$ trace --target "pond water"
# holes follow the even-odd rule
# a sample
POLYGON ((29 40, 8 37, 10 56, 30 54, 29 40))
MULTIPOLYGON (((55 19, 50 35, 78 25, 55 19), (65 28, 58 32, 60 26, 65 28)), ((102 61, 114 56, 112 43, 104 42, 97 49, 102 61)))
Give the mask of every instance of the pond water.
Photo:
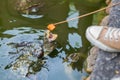
MULTIPOLYGON (((37 66, 37 70, 35 70, 33 75, 30 76, 30 78, 23 76, 24 75, 26 71, 22 71, 14 72, 9 65, 9 64, 13 64, 20 60, 15 60, 17 59, 22 55, 18 54, 10 54, 11 52, 15 52, 16 48, 12 47, 12 43, 19 43, 23 41, 31 41, 40 40, 43 36, 44 30, 48 29, 46 27, 48 24, 58 22, 64 20, 84 14, 92 11, 97 9, 101 6, 102 0, 95 0, 97 1, 91 0, 62 0, 37 0, 44 2, 44 5, 42 6, 40 11, 30 14, 23 13, 25 14, 23 14, 16 10, 15 9, 16 5, 16 1, 21 1, 19 0, 1 0, 0 5, 0 76, 1 80, 52 80, 81 80, 88 75, 85 70, 85 60, 88 54, 88 51, 90 47, 90 43, 86 40, 85 36, 85 32, 86 28, 92 24, 93 16, 93 15, 85 17, 86 18, 78 19, 63 24, 57 25, 57 26, 53 33, 58 34, 58 37, 56 41, 56 48, 53 52, 46 56, 45 63, 41 65, 39 65, 39 59, 35 62, 37 66), (72 54, 77 55, 77 59, 72 56, 74 55, 72 54)), ((28 69, 24 69, 22 70, 26 70, 28 69)), ((20 64, 22 63, 21 61, 20 64)))

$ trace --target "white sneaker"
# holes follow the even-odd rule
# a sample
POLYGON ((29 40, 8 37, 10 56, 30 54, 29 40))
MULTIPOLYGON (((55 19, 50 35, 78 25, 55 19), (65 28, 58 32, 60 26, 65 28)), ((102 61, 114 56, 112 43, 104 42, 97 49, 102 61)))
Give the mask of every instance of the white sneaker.
POLYGON ((92 44, 105 51, 112 52, 120 52, 120 28, 107 27, 103 26, 90 26, 92 27, 88 27, 86 31, 86 36, 87 38, 92 44))

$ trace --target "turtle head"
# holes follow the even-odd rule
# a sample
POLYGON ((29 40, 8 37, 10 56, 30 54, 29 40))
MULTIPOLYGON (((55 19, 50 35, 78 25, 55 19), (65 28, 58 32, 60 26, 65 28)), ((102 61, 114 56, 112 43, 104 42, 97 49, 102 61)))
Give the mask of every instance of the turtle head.
POLYGON ((56 45, 55 39, 56 40, 58 36, 59 35, 51 33, 48 29, 45 33, 44 38, 44 44, 43 42, 44 46, 43 44, 44 53, 47 54, 51 53, 51 52, 55 49, 56 45))
POLYGON ((57 39, 58 35, 56 34, 51 33, 49 30, 46 30, 45 34, 45 38, 43 39, 45 39, 49 42, 53 42, 54 41, 57 39))

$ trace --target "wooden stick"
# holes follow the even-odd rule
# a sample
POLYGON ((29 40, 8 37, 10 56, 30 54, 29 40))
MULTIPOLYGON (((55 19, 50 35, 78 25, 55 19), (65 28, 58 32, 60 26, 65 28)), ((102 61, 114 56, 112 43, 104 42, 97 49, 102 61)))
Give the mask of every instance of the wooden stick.
POLYGON ((55 23, 53 23, 53 25, 57 25, 60 24, 71 21, 76 19, 85 17, 92 14, 102 11, 106 9, 120 4, 120 2, 118 3, 116 3, 111 5, 97 10, 89 13, 84 14, 80 16, 76 17, 66 20, 55 23))

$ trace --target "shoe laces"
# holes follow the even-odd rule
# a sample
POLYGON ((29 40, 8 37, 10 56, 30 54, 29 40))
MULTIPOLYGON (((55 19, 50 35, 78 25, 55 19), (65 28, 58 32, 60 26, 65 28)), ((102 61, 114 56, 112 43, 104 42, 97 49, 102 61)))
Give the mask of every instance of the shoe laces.
POLYGON ((105 39, 113 40, 118 41, 118 40, 120 36, 120 29, 116 28, 109 27, 107 33, 105 35, 105 39))

